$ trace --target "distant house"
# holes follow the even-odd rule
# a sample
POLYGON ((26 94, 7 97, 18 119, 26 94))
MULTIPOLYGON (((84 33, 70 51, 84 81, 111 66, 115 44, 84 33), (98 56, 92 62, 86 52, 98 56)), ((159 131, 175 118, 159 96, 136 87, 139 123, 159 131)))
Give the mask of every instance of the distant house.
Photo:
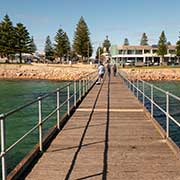
MULTIPOLYGON (((157 45, 147 46, 128 46, 122 45, 124 46, 119 46, 113 45, 115 46, 111 46, 111 51, 112 61, 121 64, 128 62, 139 63, 149 64, 147 63, 155 64, 159 64, 160 62, 160 57, 157 53, 158 48, 157 45)), ((167 53, 165 56, 165 62, 169 63, 172 62, 176 62, 176 46, 170 45, 168 47, 167 53)))

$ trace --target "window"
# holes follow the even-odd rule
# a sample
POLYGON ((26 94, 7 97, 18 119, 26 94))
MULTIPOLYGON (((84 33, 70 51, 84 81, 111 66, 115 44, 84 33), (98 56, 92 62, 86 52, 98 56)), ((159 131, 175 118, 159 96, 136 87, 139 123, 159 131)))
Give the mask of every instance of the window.
POLYGON ((144 52, 144 54, 150 53, 150 50, 145 49, 144 52))
POLYGON ((129 50, 128 49, 127 54, 134 54, 134 50, 129 50))
POLYGON ((172 49, 168 51, 170 52, 168 53, 172 54, 176 54, 176 51, 172 49))
POLYGON ((156 49, 153 49, 152 53, 153 51, 153 54, 158 52, 157 51, 156 49))
POLYGON ((142 50, 135 50, 135 54, 142 54, 142 50))

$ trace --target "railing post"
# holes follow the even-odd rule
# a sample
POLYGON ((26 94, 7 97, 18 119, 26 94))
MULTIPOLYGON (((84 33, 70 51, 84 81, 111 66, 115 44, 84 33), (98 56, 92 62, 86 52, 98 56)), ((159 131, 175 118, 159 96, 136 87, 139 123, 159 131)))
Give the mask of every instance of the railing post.
POLYGON ((151 85, 151 115, 153 118, 153 104, 154 100, 153 93, 153 85, 151 85))
POLYGON ((135 81, 133 79, 133 94, 135 94, 135 81))
POLYGON ((67 100, 68 98, 67 105, 67 114, 70 115, 70 84, 68 84, 67 89, 67 100))
POLYGON ((39 145, 41 153, 43 150, 43 142, 42 138, 43 140, 42 133, 42 102, 41 97, 38 97, 38 105, 39 119, 39 145))
POLYGON ((137 97, 138 100, 139 93, 139 89, 138 91, 139 85, 139 80, 137 78, 136 84, 137 88, 136 86, 137 93, 136 91, 137 97))
POLYGON ((81 99, 81 80, 79 80, 79 99, 81 99))
POLYGON ((76 108, 76 100, 77 102, 76 98, 77 100, 76 93, 76 79, 74 82, 74 105, 76 108))
POLYGON ((86 76, 86 94, 88 90, 88 81, 86 76))
POLYGON ((58 87, 57 92, 57 128, 60 129, 60 92, 58 87))
POLYGON ((143 97, 143 106, 145 106, 145 93, 144 84, 144 80, 142 80, 142 85, 143 97))
POLYGON ((83 97, 85 94, 85 81, 83 77, 83 97))
POLYGON ((6 172, 7 174, 6 169, 6 164, 5 153, 6 141, 5 132, 6 134, 5 129, 5 121, 4 114, 2 114, 0 115, 1 129, 1 155, 4 155, 1 157, 2 167, 2 180, 6 180, 7 179, 6 175, 7 177, 6 172))
POLYGON ((170 137, 169 136, 169 92, 166 92, 166 138, 170 137))
POLYGON ((89 76, 88 74, 87 81, 87 92, 89 89, 89 76))

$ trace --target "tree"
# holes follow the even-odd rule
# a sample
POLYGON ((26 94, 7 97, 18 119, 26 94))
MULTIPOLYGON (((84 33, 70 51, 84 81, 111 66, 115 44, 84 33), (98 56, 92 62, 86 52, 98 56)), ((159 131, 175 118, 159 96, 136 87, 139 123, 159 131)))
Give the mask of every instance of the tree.
POLYGON ((101 54, 103 54, 103 48, 99 46, 96 51, 96 59, 97 59, 101 60, 100 59, 101 54))
POLYGON ((124 40, 124 44, 125 46, 129 46, 129 41, 126 37, 124 40))
POLYGON ((45 44, 45 50, 44 48, 45 54, 45 58, 50 60, 53 61, 54 59, 54 52, 52 44, 50 38, 50 36, 47 36, 45 44))
POLYGON ((147 46, 148 44, 148 39, 146 33, 143 33, 142 36, 140 43, 141 46, 147 46))
POLYGON ((21 23, 18 23, 15 28, 15 32, 16 36, 15 34, 16 39, 15 52, 19 54, 19 59, 21 64, 22 62, 22 53, 29 53, 29 48, 31 41, 31 37, 30 39, 29 33, 25 26, 21 23))
POLYGON ((14 48, 16 43, 15 38, 15 31, 12 23, 8 15, 6 14, 3 19, 3 20, 0 25, 0 53, 6 57, 7 57, 7 58, 9 62, 10 55, 14 54, 15 52, 14 53, 14 48))
POLYGON ((106 38, 103 43, 103 50, 104 48, 106 53, 107 51, 109 54, 109 49, 111 45, 110 41, 108 40, 108 36, 106 36, 106 38))
POLYGON ((60 58, 61 62, 62 60, 62 58, 66 56, 67 57, 70 51, 70 44, 69 39, 67 35, 63 30, 64 29, 59 29, 55 37, 55 55, 60 58))
POLYGON ((37 49, 36 44, 35 46, 33 35, 30 39, 29 48, 29 53, 35 53, 35 52, 37 49))
POLYGON ((77 25, 74 37, 73 45, 73 49, 74 49, 76 53, 82 57, 82 60, 84 60, 84 57, 90 57, 92 55, 93 49, 92 51, 92 46, 89 35, 90 35, 87 24, 85 23, 87 22, 85 22, 83 17, 81 17, 77 25))
POLYGON ((158 43, 158 47, 157 54, 161 56, 160 59, 160 64, 162 65, 164 62, 164 57, 166 53, 167 55, 167 41, 164 31, 162 31, 161 35, 160 35, 158 43))
POLYGON ((170 46, 171 44, 170 40, 169 42, 168 40, 167 45, 170 46))
POLYGON ((176 43, 176 55, 179 63, 180 55, 180 37, 179 35, 179 39, 176 43))

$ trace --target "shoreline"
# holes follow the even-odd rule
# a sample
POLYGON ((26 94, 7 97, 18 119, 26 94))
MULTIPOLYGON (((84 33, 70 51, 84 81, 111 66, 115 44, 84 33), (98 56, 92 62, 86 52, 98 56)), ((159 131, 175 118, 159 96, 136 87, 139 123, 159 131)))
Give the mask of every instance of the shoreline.
POLYGON ((174 68, 152 69, 137 69, 134 68, 130 69, 120 69, 121 72, 126 75, 127 78, 131 80, 137 80, 154 81, 160 81, 165 80, 176 81, 180 81, 180 68, 174 68))
MULTIPOLYGON (((0 80, 43 80, 60 81, 64 81, 77 80, 93 72, 97 72, 97 65, 93 65, 75 64, 71 65, 55 64, 33 64, 29 65, 23 64, 0 64, 0 80)), ((180 81, 180 68, 173 68, 143 69, 138 68, 124 69, 121 68, 120 71, 124 74, 131 80, 135 80, 156 81, 167 80, 180 81)))
POLYGON ((1 64, 0 67, 0 80, 14 80, 12 79, 19 80, 52 80, 57 81, 61 80, 62 81, 77 80, 93 72, 95 72, 98 70, 92 65, 84 65, 80 64, 72 65, 64 65, 36 64, 29 65, 5 64, 1 64))

